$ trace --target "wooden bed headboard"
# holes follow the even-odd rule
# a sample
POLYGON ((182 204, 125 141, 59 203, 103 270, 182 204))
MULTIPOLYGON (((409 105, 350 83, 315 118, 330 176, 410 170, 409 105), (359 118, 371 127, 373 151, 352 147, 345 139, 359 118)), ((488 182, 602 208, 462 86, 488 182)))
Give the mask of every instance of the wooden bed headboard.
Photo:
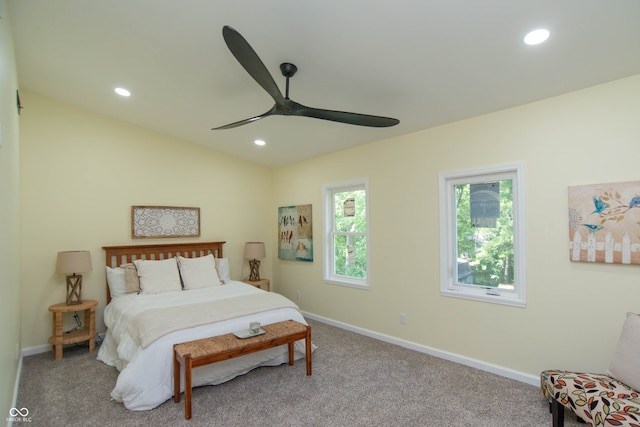
MULTIPOLYGON (((102 246, 106 253, 106 265, 112 268, 116 268, 123 264, 132 262, 137 259, 158 260, 171 258, 179 255, 186 258, 205 256, 211 253, 216 258, 223 258, 223 241, 217 242, 202 242, 180 243, 157 244, 137 245, 115 246, 102 246)), ((109 288, 107 283, 107 304, 111 299, 109 288)))

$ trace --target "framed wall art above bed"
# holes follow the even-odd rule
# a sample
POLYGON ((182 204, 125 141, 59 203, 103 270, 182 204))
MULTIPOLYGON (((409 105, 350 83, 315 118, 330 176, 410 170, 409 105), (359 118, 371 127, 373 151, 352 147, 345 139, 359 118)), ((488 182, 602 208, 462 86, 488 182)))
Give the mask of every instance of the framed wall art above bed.
POLYGON ((190 237, 200 237, 200 208, 194 207, 143 206, 132 206, 131 211, 131 222, 132 238, 136 239, 143 238, 167 238, 190 237))

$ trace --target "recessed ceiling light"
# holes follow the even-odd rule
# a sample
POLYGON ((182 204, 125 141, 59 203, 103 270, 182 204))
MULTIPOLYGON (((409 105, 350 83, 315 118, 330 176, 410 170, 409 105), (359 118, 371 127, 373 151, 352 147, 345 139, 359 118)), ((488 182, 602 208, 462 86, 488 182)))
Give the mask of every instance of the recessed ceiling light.
POLYGON ((120 87, 116 87, 118 88, 115 88, 115 92, 120 95, 124 97, 128 97, 132 94, 128 90, 120 87))
POLYGON ((255 144, 261 146, 263 146, 267 143, 264 140, 258 139, 254 141, 255 144))
POLYGON ((549 38, 550 32, 546 29, 538 29, 530 32, 524 37, 524 43, 531 45, 536 45, 544 42, 549 38))

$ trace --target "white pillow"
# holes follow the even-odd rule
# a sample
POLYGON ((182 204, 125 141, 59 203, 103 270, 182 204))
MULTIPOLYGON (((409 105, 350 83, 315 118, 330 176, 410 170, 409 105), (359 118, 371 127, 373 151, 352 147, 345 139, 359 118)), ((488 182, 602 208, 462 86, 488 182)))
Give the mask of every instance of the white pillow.
POLYGON ((118 297, 127 293, 125 277, 125 271, 121 268, 112 268, 106 265, 106 271, 107 281, 110 293, 111 298, 112 300, 118 297))
POLYGON ((617 349, 611 361, 607 374, 608 375, 626 384, 635 390, 640 390, 640 315, 635 313, 629 312, 624 323, 619 339, 617 349))
POLYGON ((231 282, 229 261, 228 258, 215 258, 215 263, 218 274, 223 284, 231 282))
POLYGON ((185 290, 193 289, 197 289, 221 285, 221 282, 217 272, 213 255, 209 255, 195 258, 186 258, 178 256, 178 263, 183 284, 185 290))
POLYGON ((171 258, 164 260, 135 260, 134 263, 136 267, 140 281, 140 285, 141 293, 146 294, 156 294, 166 292, 182 290, 177 264, 175 258, 171 258))

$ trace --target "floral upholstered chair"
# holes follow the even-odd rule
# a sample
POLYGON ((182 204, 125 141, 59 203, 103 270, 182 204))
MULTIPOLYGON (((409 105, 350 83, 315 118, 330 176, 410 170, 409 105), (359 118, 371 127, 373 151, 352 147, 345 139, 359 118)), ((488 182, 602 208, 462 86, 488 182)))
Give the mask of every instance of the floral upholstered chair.
POLYGON ((617 350, 606 374, 583 373, 559 370, 545 370, 540 374, 542 394, 550 403, 554 427, 563 427, 564 408, 570 409, 579 419, 594 427, 624 426, 631 427, 640 427, 640 315, 628 312, 620 337, 617 350))

